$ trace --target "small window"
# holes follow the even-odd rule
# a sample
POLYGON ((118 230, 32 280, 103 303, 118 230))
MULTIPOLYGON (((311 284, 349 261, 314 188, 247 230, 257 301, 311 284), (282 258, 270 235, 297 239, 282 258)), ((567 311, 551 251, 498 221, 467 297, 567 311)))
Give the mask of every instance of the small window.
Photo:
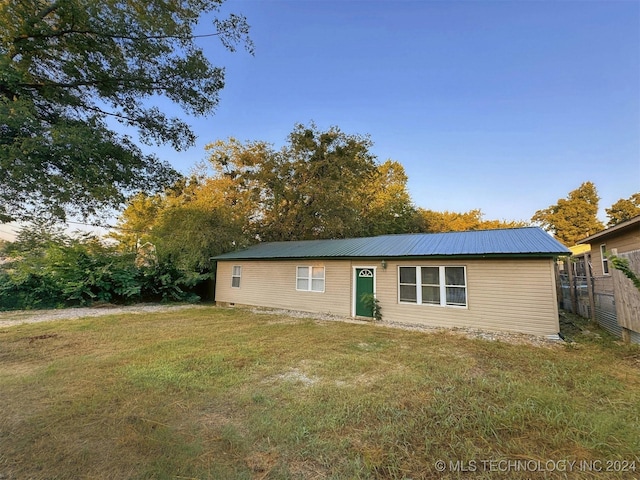
POLYGON ((608 259, 606 255, 606 244, 602 244, 600 247, 601 256, 602 260, 602 266, 603 274, 605 275, 609 275, 609 272, 608 259))
POLYGON ((303 267, 297 267, 296 280, 296 290, 303 291, 324 292, 325 284, 325 267, 311 267, 305 266, 303 267))
POLYGON ((416 267, 399 267, 399 297, 401 302, 417 303, 416 267))
POLYGON ((465 271, 464 267, 445 267, 446 297, 446 304, 456 306, 466 306, 466 290, 465 271))
POLYGON ((439 269, 438 267, 421 267, 422 277, 422 303, 440 305, 440 292, 439 269))
POLYGON ((242 268, 241 266, 233 266, 232 273, 232 282, 231 286, 234 288, 239 288, 240 284, 242 268))

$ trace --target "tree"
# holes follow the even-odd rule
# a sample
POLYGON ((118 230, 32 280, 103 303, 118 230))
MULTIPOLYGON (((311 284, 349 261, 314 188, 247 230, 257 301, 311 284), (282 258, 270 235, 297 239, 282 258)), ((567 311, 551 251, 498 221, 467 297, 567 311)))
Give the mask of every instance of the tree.
POLYGON ((416 212, 406 187, 407 177, 401 164, 390 159, 379 165, 371 151, 372 141, 366 136, 348 134, 333 126, 323 132, 313 124, 308 126, 297 124, 289 136, 287 144, 278 151, 264 142, 217 141, 207 146, 210 162, 217 178, 226 178, 230 182, 229 194, 235 195, 234 208, 242 207, 251 237, 264 241, 340 238, 417 231, 416 212))
POLYGON ((360 187, 361 197, 365 200, 361 216, 366 225, 364 233, 371 236, 385 234, 412 233, 420 231, 420 218, 407 189, 408 178, 403 166, 398 161, 388 160, 378 166, 371 181, 360 187))
POLYGON ((139 246, 151 240, 150 235, 156 219, 160 210, 164 206, 165 202, 164 197, 160 194, 150 196, 140 192, 129 200, 127 206, 118 219, 116 228, 107 236, 117 241, 122 251, 131 252, 136 252, 139 246))
POLYGON ((367 197, 363 195, 366 188, 375 185, 376 167, 375 157, 370 151, 373 142, 367 137, 343 133, 335 126, 324 132, 318 130, 316 126, 297 125, 289 137, 289 144, 283 150, 283 185, 289 194, 288 210, 283 218, 283 223, 273 218, 270 229, 274 239, 282 240, 291 239, 311 239, 344 238, 364 235, 361 229, 363 203, 367 197))
MULTIPOLYGON (((175 181, 177 174, 168 164, 143 153, 130 138, 114 132, 108 125, 109 118, 136 129, 144 143, 168 143, 178 150, 193 145, 195 137, 189 126, 178 118, 170 118, 151 103, 162 96, 178 105, 188 114, 199 116, 211 113, 217 105, 219 92, 224 87, 224 69, 211 65, 197 44, 193 30, 201 14, 217 12, 224 0, 153 0, 146 2, 110 0, 91 2, 80 0, 20 0, 0 3, 0 174, 2 178, 0 193, 0 222, 35 217, 35 209, 45 209, 51 217, 63 218, 70 213, 90 215, 102 207, 118 207, 127 195, 142 189, 156 190, 175 181)), ((200 37, 217 36, 225 48, 233 52, 240 43, 252 52, 246 18, 233 14, 226 18, 213 20, 213 32, 200 37)))
POLYGON ((0 264, 0 310, 68 306, 102 301, 118 303, 169 300, 189 301, 198 299, 192 290, 207 277, 196 272, 183 272, 170 263, 139 264, 132 252, 122 252, 114 246, 88 234, 70 236, 58 226, 41 223, 23 225, 15 241, 6 247, 10 262, 0 264))
POLYGON ((607 226, 611 227, 612 226, 640 215, 640 192, 632 194, 628 199, 621 199, 616 202, 609 208, 605 209, 609 219, 607 226))
POLYGON ((506 228, 514 228, 527 226, 526 222, 518 221, 488 220, 483 220, 483 212, 479 209, 474 209, 464 213, 446 211, 440 212, 431 210, 419 209, 418 212, 421 217, 422 225, 422 231, 432 233, 477 230, 482 230, 506 228))
POLYGON ((575 245, 577 241, 603 229, 604 225, 597 219, 599 197, 595 185, 591 182, 583 182, 580 187, 570 192, 566 199, 559 199, 557 204, 536 212, 532 218, 533 221, 552 233, 561 242, 567 246, 575 245))
POLYGON ((235 247, 244 245, 247 241, 244 231, 246 216, 229 193, 229 181, 225 178, 206 178, 195 176, 184 179, 161 195, 151 197, 140 195, 133 198, 118 220, 118 228, 108 236, 119 242, 120 250, 127 252, 137 251, 140 255, 139 245, 153 245, 158 262, 163 265, 171 265, 183 272, 211 273, 212 267, 211 257, 231 250, 235 247))

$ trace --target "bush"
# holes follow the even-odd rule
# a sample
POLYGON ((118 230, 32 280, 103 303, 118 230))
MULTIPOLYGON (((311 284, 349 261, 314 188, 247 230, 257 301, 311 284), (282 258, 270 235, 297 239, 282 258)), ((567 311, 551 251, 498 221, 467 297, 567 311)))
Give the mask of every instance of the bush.
POLYGON ((5 247, 5 251, 13 260, 0 267, 0 310, 46 308, 69 306, 88 305, 94 302, 129 303, 144 301, 198 301, 199 297, 192 292, 196 285, 210 277, 210 273, 184 272, 169 262, 136 267, 135 254, 119 252, 114 246, 106 245, 94 236, 86 235, 74 238, 58 233, 51 235, 29 232, 17 238, 15 243, 5 247))

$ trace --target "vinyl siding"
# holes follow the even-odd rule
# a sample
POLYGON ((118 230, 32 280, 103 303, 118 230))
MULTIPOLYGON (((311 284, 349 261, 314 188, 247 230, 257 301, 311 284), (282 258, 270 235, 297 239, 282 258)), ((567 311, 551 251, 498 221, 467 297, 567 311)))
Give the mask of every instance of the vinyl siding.
POLYGON ((388 268, 382 269, 379 261, 358 260, 322 261, 272 261, 252 260, 218 261, 216 285, 216 301, 220 302, 317 312, 348 316, 352 315, 354 267, 376 265, 376 295, 380 303, 384 320, 440 327, 463 327, 497 331, 508 331, 539 335, 555 335, 559 330, 553 259, 496 260, 492 259, 464 260, 407 260, 397 261, 386 259, 388 268), (465 266, 467 278, 467 307, 446 307, 427 305, 399 304, 398 299, 398 266, 465 266), (325 266, 325 293, 295 291, 296 266, 317 265, 325 266), (241 288, 231 288, 231 272, 234 265, 242 265, 241 288))
POLYGON ((434 326, 451 327, 465 327, 499 331, 511 331, 539 335, 553 335, 558 333, 559 329, 555 284, 555 277, 552 260, 548 259, 541 260, 482 260, 460 261, 413 261, 389 262, 386 272, 378 268, 378 287, 377 294, 385 320, 434 326), (467 307, 446 307, 426 305, 399 304, 397 289, 397 266, 466 266, 467 280, 467 307))
POLYGON ((618 253, 622 253, 640 249, 640 228, 614 236, 613 233, 610 238, 604 238, 600 241, 594 241, 591 245, 591 260, 594 276, 603 276, 602 259, 600 249, 600 245, 605 244, 607 252, 611 252, 612 249, 617 249, 618 253))
POLYGON ((303 260, 297 261, 231 260, 233 261, 218 261, 216 280, 216 301, 218 302, 315 312, 349 316, 351 311, 350 304, 351 298, 350 261, 303 260), (296 290, 296 270, 298 266, 325 266, 325 292, 308 292, 296 290), (232 267, 237 265, 242 266, 242 275, 239 288, 231 288, 232 267))

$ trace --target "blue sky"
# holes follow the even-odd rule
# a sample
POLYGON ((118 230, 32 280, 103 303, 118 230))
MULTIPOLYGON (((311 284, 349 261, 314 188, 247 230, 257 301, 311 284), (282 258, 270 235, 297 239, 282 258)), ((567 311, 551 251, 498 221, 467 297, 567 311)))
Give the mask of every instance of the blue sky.
MULTIPOLYGON (((370 135, 374 143, 373 152, 381 162, 389 158, 402 162, 409 177, 409 189, 416 205, 427 209, 460 211, 481 208, 487 219, 529 220, 536 210, 550 206, 588 179, 596 184, 601 198, 601 219, 605 219, 604 208, 640 190, 640 1, 500 1, 228 0, 221 11, 244 14, 251 26, 255 57, 241 50, 228 54, 214 39, 202 40, 213 64, 226 67, 226 82, 218 109, 213 117, 190 120, 199 138, 197 146, 183 153, 164 148, 150 148, 184 173, 205 156, 204 145, 218 139, 265 140, 280 148, 296 123, 314 122, 322 129, 335 125, 346 133, 370 135)), ((202 32, 210 30, 203 21, 202 32)))

